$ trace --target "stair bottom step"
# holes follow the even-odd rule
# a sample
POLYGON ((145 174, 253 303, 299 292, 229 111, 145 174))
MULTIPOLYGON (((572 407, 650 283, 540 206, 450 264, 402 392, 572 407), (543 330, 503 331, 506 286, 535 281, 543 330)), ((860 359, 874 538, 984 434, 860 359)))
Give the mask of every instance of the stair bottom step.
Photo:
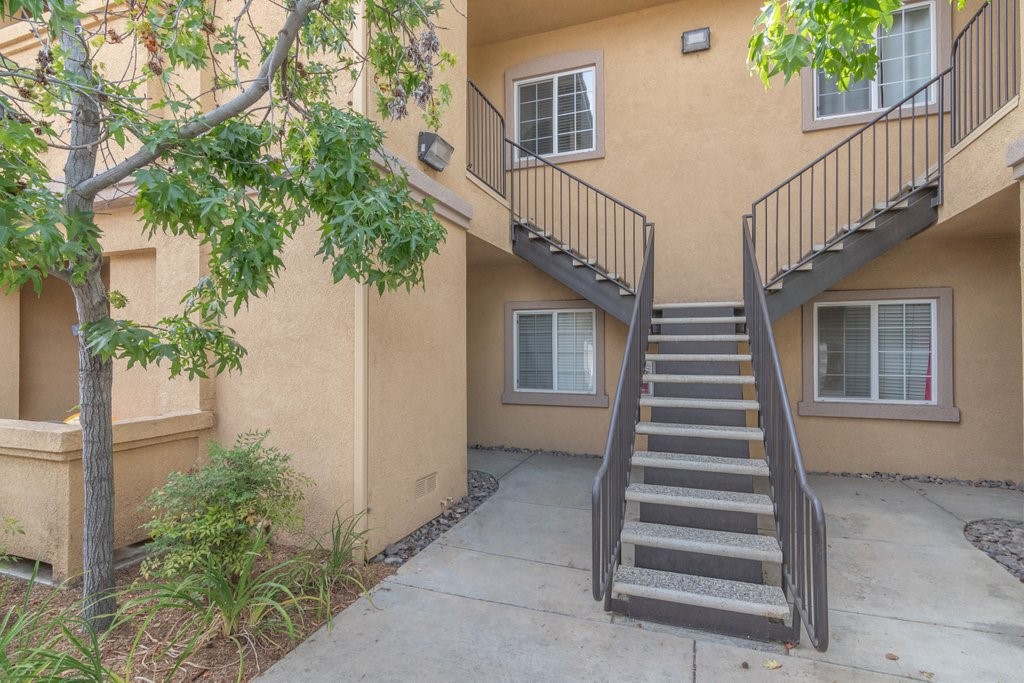
POLYGON ((615 594, 632 597, 642 598, 779 620, 787 619, 790 615, 790 608, 781 588, 771 586, 660 571, 636 567, 620 566, 616 573, 613 588, 615 594))

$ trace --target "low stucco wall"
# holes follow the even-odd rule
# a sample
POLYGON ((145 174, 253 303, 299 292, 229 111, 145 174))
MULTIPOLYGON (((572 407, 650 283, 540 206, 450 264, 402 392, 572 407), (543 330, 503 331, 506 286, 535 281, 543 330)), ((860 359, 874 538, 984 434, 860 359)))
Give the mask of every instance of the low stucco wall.
MULTIPOLYGON (((12 537, 5 543, 10 554, 48 563, 52 566, 54 579, 59 581, 76 575, 82 568, 83 490, 81 452, 81 430, 79 426, 14 420, 0 420, 0 517, 13 516, 25 530, 25 534, 12 537)), ((150 518, 141 505, 153 489, 163 484, 170 471, 190 469, 201 455, 213 423, 213 413, 194 411, 118 421, 114 425, 115 508, 115 547, 122 547, 147 539, 147 534, 139 527, 150 518)))

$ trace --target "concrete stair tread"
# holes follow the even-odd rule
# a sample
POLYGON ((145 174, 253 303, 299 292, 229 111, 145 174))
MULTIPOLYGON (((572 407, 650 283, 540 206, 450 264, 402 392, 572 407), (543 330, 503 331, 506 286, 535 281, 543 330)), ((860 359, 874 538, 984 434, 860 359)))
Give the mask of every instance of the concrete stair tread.
POLYGON ((734 323, 738 324, 747 322, 745 316, 729 316, 727 317, 690 317, 668 318, 666 317, 652 318, 652 324, 658 325, 673 324, 707 324, 734 323))
POLYGON ((646 360, 651 361, 680 362, 751 362, 751 354, 668 354, 654 353, 652 354, 646 354, 646 360))
POLYGON ((710 301, 708 302, 695 302, 673 303, 657 303, 653 305, 654 310, 662 310, 680 308, 739 308, 743 307, 743 301, 722 301, 718 302, 710 301))
POLYGON ((613 585, 613 592, 622 595, 668 601, 676 603, 784 620, 790 617, 790 609, 782 589, 778 587, 634 567, 620 566, 616 572, 613 585))
POLYGON ((621 538, 622 542, 640 546, 776 563, 781 563, 783 558, 780 545, 774 536, 731 532, 644 522, 630 521, 624 525, 621 538))
POLYGON ((749 400, 715 399, 697 398, 680 398, 652 396, 640 398, 640 405, 650 407, 710 410, 755 411, 759 410, 759 401, 749 400))
POLYGON ((764 435, 762 429, 755 427, 724 426, 714 425, 688 424, 657 423, 653 422, 639 422, 636 427, 636 434, 719 439, 757 441, 763 441, 764 435))
POLYGON ((759 494, 645 484, 629 484, 626 490, 626 501, 708 509, 770 515, 774 515, 774 508, 771 500, 767 495, 759 494))
POLYGON ((635 451, 632 457, 632 464, 636 466, 729 474, 737 474, 767 477, 769 473, 768 465, 765 460, 704 455, 650 451, 635 451))
POLYGON ((647 382, 656 382, 686 384, 748 384, 753 385, 755 382, 754 377, 749 375, 693 375, 671 374, 645 374, 642 381, 647 382))
POLYGON ((669 334, 652 334, 648 336, 649 343, 678 342, 745 342, 749 341, 749 336, 745 334, 687 334, 683 335, 669 334))

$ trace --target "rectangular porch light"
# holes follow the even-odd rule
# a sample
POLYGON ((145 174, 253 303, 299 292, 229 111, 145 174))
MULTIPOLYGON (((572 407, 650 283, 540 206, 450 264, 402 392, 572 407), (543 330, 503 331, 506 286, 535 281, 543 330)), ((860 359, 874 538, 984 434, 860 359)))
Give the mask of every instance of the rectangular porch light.
POLYGON ((688 53, 710 49, 710 27, 704 27, 702 28, 685 31, 682 35, 682 53, 688 53))
POLYGON ((430 167, 438 171, 443 171, 450 162, 454 150, 453 146, 436 133, 420 132, 418 140, 418 158, 430 167))

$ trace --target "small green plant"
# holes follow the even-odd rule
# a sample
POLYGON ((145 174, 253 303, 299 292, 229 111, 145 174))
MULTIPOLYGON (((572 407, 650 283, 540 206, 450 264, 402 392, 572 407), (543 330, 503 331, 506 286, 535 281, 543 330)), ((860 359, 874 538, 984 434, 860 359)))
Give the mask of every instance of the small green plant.
POLYGON ((0 521, 0 562, 5 562, 11 560, 11 557, 7 555, 7 550, 5 541, 5 537, 25 534, 24 530, 13 517, 7 517, 0 521))
POLYGON ((365 510, 342 519, 340 511, 336 511, 333 520, 331 530, 322 538, 311 537, 310 547, 315 557, 320 560, 323 573, 329 580, 350 580, 357 577, 352 576, 357 553, 364 549, 366 540, 367 531, 359 528, 366 515, 365 510))
MULTIPOLYGON (((172 473, 165 484, 148 498, 147 504, 157 516, 145 526, 153 539, 153 555, 143 564, 145 576, 180 577, 212 567, 223 574, 234 576, 243 571, 257 540, 267 540, 276 528, 297 529, 301 522, 297 507, 302 499, 302 489, 311 482, 289 465, 290 456, 265 444, 268 432, 251 432, 239 436, 232 448, 228 449, 213 441, 209 446, 209 465, 186 473, 172 473)), ((264 551, 266 543, 258 545, 264 551)))
MULTIPOLYGON (((183 616, 157 656, 174 657, 169 677, 173 677, 186 659, 211 639, 220 636, 233 641, 239 653, 239 676, 244 667, 246 645, 256 641, 274 641, 285 635, 292 644, 299 638, 299 628, 308 610, 318 616, 329 610, 330 596, 321 583, 312 590, 295 583, 295 577, 314 574, 312 558, 306 553, 261 569, 262 560, 267 554, 268 539, 263 535, 251 536, 234 575, 227 575, 211 556, 204 568, 183 576, 132 585, 131 591, 137 595, 124 603, 122 611, 140 624, 135 645, 144 635, 150 623, 161 614, 180 612, 183 616)), ((126 670, 131 671, 132 663, 129 659, 126 670)))
MULTIPOLYGON (((24 596, 0 615, 0 681, 46 681, 69 680, 100 683, 118 683, 125 680, 102 662, 101 645, 102 636, 89 628, 83 618, 76 614, 74 606, 61 610, 53 610, 53 604, 60 592, 52 591, 39 602, 31 601, 36 578, 34 574, 24 596)), ((9 586, 0 592, 0 604, 7 604, 9 586)))

